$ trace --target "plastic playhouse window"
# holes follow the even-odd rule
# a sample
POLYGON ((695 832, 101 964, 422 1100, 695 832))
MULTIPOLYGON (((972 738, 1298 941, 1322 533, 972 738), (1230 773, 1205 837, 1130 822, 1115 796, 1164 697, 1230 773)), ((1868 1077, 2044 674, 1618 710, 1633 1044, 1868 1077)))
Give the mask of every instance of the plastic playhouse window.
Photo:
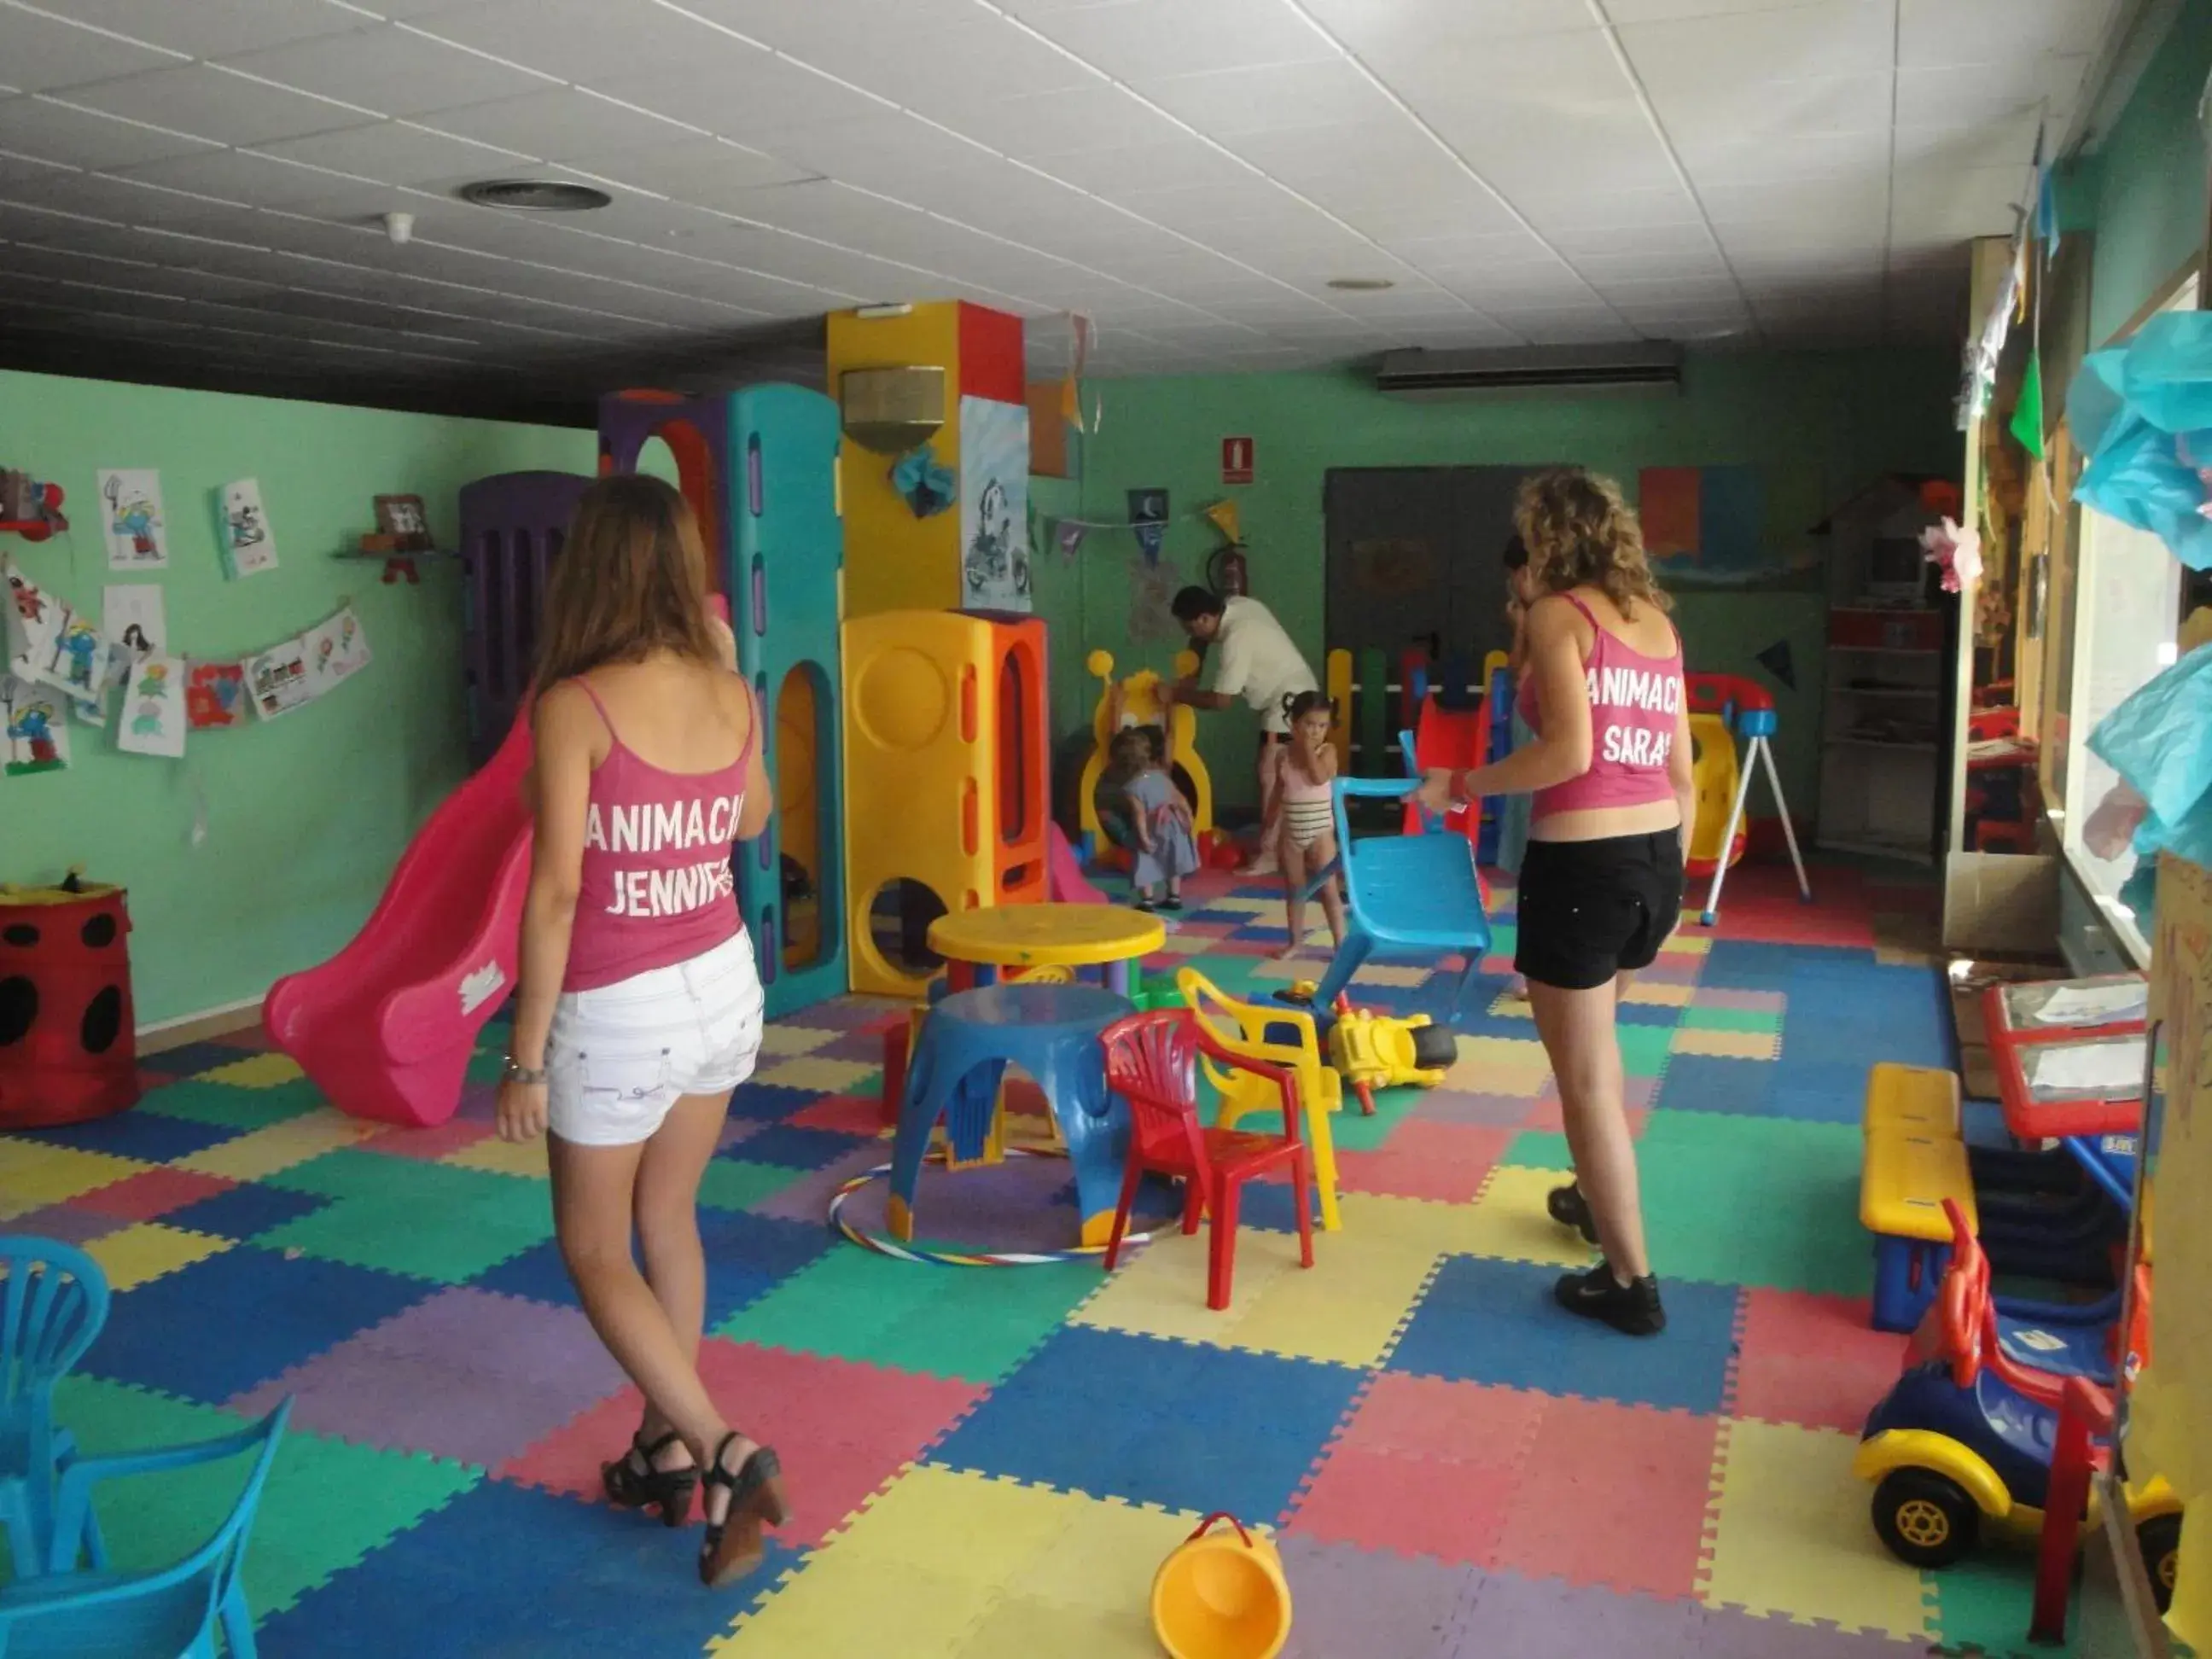
POLYGON ((1031 702, 1034 694, 1029 665, 1022 650, 1012 647, 1001 659, 998 684, 999 832, 1004 844, 1020 844, 1034 827, 1027 822, 1029 757, 1024 735, 1031 728, 1031 702))
POLYGON ((801 969, 818 963, 834 944, 837 921, 834 893, 825 890, 823 877, 820 769, 823 757, 833 752, 822 717, 826 701, 817 669, 802 662, 787 672, 775 696, 776 774, 774 783, 779 828, 781 900, 785 921, 782 955, 786 969, 801 969))

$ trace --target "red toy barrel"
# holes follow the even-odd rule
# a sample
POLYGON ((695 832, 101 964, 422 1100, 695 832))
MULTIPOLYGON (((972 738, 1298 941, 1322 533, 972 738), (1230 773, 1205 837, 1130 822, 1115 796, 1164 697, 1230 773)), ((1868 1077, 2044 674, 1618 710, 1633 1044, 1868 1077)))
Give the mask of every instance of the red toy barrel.
POLYGON ((93 886, 76 890, 0 887, 0 1129, 36 1128, 81 1121, 126 1109, 139 1099, 128 946, 129 921, 124 889, 93 886))

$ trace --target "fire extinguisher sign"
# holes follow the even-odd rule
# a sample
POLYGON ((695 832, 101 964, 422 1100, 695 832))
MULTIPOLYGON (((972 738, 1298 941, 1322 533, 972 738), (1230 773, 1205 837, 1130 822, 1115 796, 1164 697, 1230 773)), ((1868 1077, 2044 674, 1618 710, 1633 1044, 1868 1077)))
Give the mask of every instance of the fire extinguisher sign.
POLYGON ((1253 483, 1255 475, 1255 441, 1250 436, 1231 436, 1223 438, 1221 444, 1221 480, 1224 484, 1243 485, 1253 483))

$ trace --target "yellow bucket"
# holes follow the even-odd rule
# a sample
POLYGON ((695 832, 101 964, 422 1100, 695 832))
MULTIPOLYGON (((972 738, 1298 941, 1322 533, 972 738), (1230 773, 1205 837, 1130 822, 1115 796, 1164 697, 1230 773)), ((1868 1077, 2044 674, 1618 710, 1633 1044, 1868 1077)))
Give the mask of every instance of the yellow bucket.
POLYGON ((1155 1631, 1170 1659, 1274 1659, 1285 1644, 1291 1623, 1291 1600, 1277 1549, 1270 1539, 1254 1535, 1226 1512, 1211 1515, 1164 1561, 1153 1582, 1151 1606, 1155 1631), (1224 1520, 1235 1529, 1233 1534, 1212 1530, 1224 1520))

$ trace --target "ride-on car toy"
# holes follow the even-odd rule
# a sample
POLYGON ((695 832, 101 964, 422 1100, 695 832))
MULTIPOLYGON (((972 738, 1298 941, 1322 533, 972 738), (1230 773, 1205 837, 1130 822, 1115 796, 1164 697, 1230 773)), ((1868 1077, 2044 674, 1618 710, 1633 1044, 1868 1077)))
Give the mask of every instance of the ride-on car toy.
MULTIPOLYGON (((1985 1525, 2031 1535, 2041 1528, 2065 1377, 2032 1369, 2016 1358, 2019 1344, 2001 1340, 1988 1262, 1955 1203, 1946 1201, 1954 1235, 1953 1250, 1929 1328, 1938 1352, 1915 1359, 1869 1419, 1853 1464, 1856 1474, 1875 1483, 1872 1522, 1886 1547, 1902 1561, 1922 1569, 1942 1569, 1966 1557, 1978 1543, 1985 1525)), ((2171 1593, 2178 1557, 2182 1505, 2169 1486, 2154 1480, 2127 1492, 2130 1518, 2162 1611, 2171 1593)), ((2140 1341, 2122 1356, 2118 1382, 2123 1387, 2142 1360, 2140 1341)), ((2147 1299, 2147 1279, 2136 1297, 2139 1309, 2147 1299)))

